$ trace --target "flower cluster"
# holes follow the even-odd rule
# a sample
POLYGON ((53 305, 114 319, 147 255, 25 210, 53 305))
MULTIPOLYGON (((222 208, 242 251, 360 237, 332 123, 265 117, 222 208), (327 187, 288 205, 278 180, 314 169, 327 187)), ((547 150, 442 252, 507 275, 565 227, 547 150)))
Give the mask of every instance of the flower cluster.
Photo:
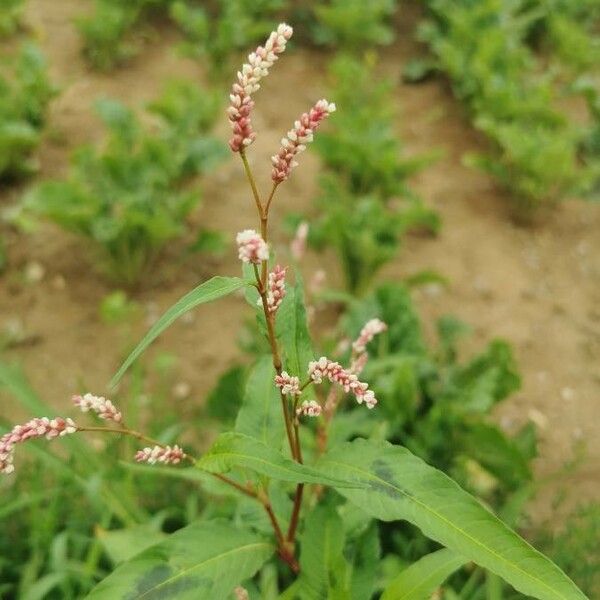
POLYGON ((309 363, 308 374, 314 383, 319 384, 326 378, 333 383, 340 385, 346 393, 352 392, 355 396, 359 404, 365 403, 368 408, 372 409, 377 403, 375 396, 373 391, 368 389, 368 384, 359 381, 357 375, 349 370, 344 369, 339 363, 332 361, 325 357, 321 357, 318 361, 313 361, 309 363))
POLYGON ((0 473, 11 473, 14 469, 14 451, 16 444, 24 442, 30 439, 45 437, 48 439, 52 439, 76 432, 77 428, 74 422, 69 418, 66 419, 59 417, 52 419, 45 417, 40 418, 35 418, 22 425, 17 425, 9 432, 0 437, 0 473))
POLYGON ((75 405, 84 413, 90 411, 95 412, 100 419, 109 420, 119 423, 122 421, 122 413, 115 407, 111 401, 103 397, 99 397, 91 394, 92 393, 87 393, 83 396, 79 395, 75 395, 72 399, 75 405))
POLYGON ((366 352, 366 347, 375 336, 387 330, 387 324, 377 318, 375 318, 370 320, 365 324, 356 340, 352 343, 352 350, 354 354, 358 355, 366 352))
POLYGON ((267 290, 267 309, 272 314, 276 313, 286 294, 285 283, 286 268, 277 265, 272 272, 269 272, 267 290))
POLYGON ((302 415, 310 417, 319 417, 322 411, 322 407, 314 400, 305 401, 296 409, 296 413, 298 416, 302 415))
POLYGON ((294 126, 281 141, 282 146, 277 154, 272 157, 272 180, 277 184, 286 180, 297 163, 294 159, 300 153, 306 149, 306 144, 312 142, 314 132, 321 122, 325 118, 336 109, 335 104, 323 99, 318 101, 315 105, 309 112, 302 115, 299 120, 294 123, 294 126))
POLYGON ((282 394, 287 395, 298 396, 301 392, 300 387, 299 378, 294 376, 290 376, 287 372, 283 371, 280 375, 276 375, 274 380, 277 387, 281 390, 282 394))
POLYGON ((152 447, 147 447, 137 452, 134 459, 138 462, 145 462, 153 465, 157 463, 166 464, 177 464, 183 460, 186 456, 183 450, 177 445, 171 446, 162 446, 156 445, 152 447))
POLYGON ((269 70, 281 53, 285 50, 287 42, 292 37, 293 29, 289 26, 283 23, 278 26, 277 30, 272 32, 266 42, 264 47, 260 46, 248 56, 248 62, 243 65, 241 71, 237 73, 237 82, 233 83, 230 99, 231 103, 227 111, 233 132, 233 136, 228 143, 233 152, 238 152, 252 143, 256 136, 251 123, 250 113, 254 105, 251 95, 260 89, 260 80, 267 75, 269 70))
POLYGON ((290 250, 293 257, 296 261, 300 261, 303 258, 306 251, 306 246, 309 230, 309 225, 306 221, 302 221, 297 227, 294 238, 290 244, 290 250))
POLYGON ((269 250, 268 245, 263 239, 255 230, 248 229, 238 233, 236 239, 238 246, 238 253, 239 259, 246 263, 258 264, 269 259, 269 250))

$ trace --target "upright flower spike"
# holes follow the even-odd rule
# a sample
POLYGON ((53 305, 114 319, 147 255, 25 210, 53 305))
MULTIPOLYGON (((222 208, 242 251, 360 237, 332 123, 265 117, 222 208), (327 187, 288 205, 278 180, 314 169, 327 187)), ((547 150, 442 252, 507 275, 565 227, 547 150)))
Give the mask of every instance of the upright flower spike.
POLYGON ((296 409, 296 413, 298 416, 302 415, 310 417, 319 417, 322 411, 322 407, 314 400, 305 401, 296 409))
POLYGON ((260 46, 252 53, 248 55, 248 60, 237 74, 237 81, 233 84, 230 96, 230 105, 227 111, 228 117, 232 127, 233 135, 229 142, 231 150, 237 152, 250 145, 254 140, 256 135, 252 127, 250 114, 254 105, 252 94, 259 90, 261 79, 267 75, 271 67, 278 58, 278 54, 284 52, 287 42, 293 34, 293 29, 283 22, 278 26, 277 30, 272 32, 266 41, 264 47, 260 46))
POLYGON ((296 230, 295 236, 290 245, 290 250, 293 257, 296 261, 300 261, 303 258, 306 251, 306 246, 309 230, 309 225, 305 220, 299 224, 296 230))
POLYGON ((367 322, 362 329, 357 339, 353 342, 352 347, 353 354, 357 355, 366 352, 366 347, 375 336, 387 330, 387 324, 377 318, 373 318, 367 322))
POLYGON ((324 378, 335 384, 340 385, 346 393, 353 393, 356 399, 359 404, 365 403, 370 410, 378 403, 373 391, 368 389, 368 384, 359 381, 356 374, 343 368, 339 363, 332 361, 325 357, 321 357, 318 361, 313 361, 309 363, 308 374, 312 381, 317 384, 321 384, 324 378))
POLYGON ((156 445, 152 447, 147 447, 137 452, 134 459, 138 462, 145 462, 152 465, 157 463, 164 464, 179 464, 186 456, 183 450, 177 445, 164 447, 156 445))
POLYGON ((272 157, 272 180, 277 184, 287 180, 293 168, 299 164, 295 161, 295 157, 306 149, 306 144, 313 142, 313 134, 321 122, 323 120, 336 110, 335 104, 323 99, 318 101, 310 111, 301 115, 300 119, 294 123, 294 126, 281 141, 282 146, 277 154, 272 157))
POLYGON ((271 314, 275 314, 280 306, 286 294, 285 282, 286 268, 277 265, 272 272, 269 273, 267 285, 267 306, 268 310, 271 314))
POLYGON ((75 405, 84 413, 90 411, 96 413, 99 418, 105 420, 110 420, 119 423, 122 421, 122 414, 114 405, 111 401, 103 397, 96 396, 89 393, 84 394, 86 395, 74 395, 72 399, 75 405))
POLYGON ((35 418, 22 425, 17 425, 9 432, 0 437, 0 473, 10 473, 14 471, 14 454, 15 446, 28 440, 43 437, 49 440, 76 432, 77 428, 74 422, 69 418, 64 418, 58 417, 51 419, 45 417, 40 418, 35 418))
POLYGON ((269 252, 268 245, 256 231, 248 229, 238 233, 236 239, 238 246, 238 253, 239 259, 246 263, 258 264, 269 259, 269 252))

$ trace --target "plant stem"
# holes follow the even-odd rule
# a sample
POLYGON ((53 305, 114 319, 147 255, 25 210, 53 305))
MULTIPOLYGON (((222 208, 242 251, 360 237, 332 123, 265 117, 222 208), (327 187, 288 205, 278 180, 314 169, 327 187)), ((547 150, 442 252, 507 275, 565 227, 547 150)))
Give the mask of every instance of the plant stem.
POLYGON ((243 163, 245 172, 251 187, 253 195, 259 215, 262 219, 264 215, 262 204, 260 198, 256 184, 255 180, 251 171, 244 149, 241 149, 239 153, 243 163))

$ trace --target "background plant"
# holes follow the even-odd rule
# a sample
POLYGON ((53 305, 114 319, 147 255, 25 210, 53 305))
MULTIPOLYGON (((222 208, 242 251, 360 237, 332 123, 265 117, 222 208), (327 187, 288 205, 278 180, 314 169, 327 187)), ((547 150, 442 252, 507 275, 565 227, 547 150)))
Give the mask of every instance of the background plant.
POLYGON ((43 182, 26 197, 25 204, 29 209, 54 221, 66 229, 90 239, 99 252, 102 266, 115 281, 132 286, 152 267, 166 243, 184 235, 186 218, 199 203, 199 191, 186 185, 192 177, 202 173, 224 157, 224 147, 208 134, 218 110, 218 100, 214 94, 201 91, 186 83, 172 83, 162 97, 149 106, 149 110, 156 122, 153 127, 142 125, 132 110, 113 100, 101 100, 95 105, 109 133, 103 148, 99 150, 92 146, 84 146, 74 151, 70 176, 62 181, 43 182))
POLYGON ((32 153, 40 142, 48 105, 56 91, 48 79, 46 63, 42 54, 36 46, 28 43, 23 45, 17 56, 7 61, 7 70, 0 74, 0 180, 8 180, 32 173, 37 169, 37 163, 32 153))

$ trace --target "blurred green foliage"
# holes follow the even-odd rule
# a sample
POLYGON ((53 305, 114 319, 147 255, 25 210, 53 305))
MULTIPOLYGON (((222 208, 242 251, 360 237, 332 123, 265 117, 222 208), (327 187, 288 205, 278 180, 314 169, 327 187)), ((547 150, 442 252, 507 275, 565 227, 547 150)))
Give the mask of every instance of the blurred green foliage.
POLYGON ((21 25, 22 14, 24 7, 24 0, 4 0, 0 5, 0 39, 11 35, 18 31, 18 30, 21 25))
POLYGON ((40 142, 42 129, 45 121, 48 104, 57 91, 48 80, 46 62, 40 50, 34 45, 28 43, 23 45, 18 55, 7 61, 7 70, 0 71, 0 180, 13 179, 34 172, 37 168, 37 163, 31 154, 40 142))
POLYGON ((438 61, 437 68, 449 75, 456 95, 470 108, 475 126, 486 134, 491 143, 491 151, 485 155, 468 157, 468 161, 492 173, 514 196, 517 216, 527 219, 540 207, 552 205, 577 191, 581 173, 578 161, 578 132, 556 107, 557 94, 552 73, 543 70, 527 43, 531 28, 538 16, 536 7, 531 8, 525 0, 500 1, 496 0, 471 1, 431 0, 428 4, 430 18, 420 28, 419 38, 427 42, 438 61))
POLYGON ((166 243, 185 234, 186 218, 199 202, 198 189, 185 185, 191 178, 206 171, 227 155, 224 145, 208 134, 218 112, 219 103, 216 95, 202 91, 193 84, 178 82, 168 86, 162 97, 150 105, 148 114, 155 119, 152 126, 143 126, 132 110, 113 100, 100 100, 95 107, 109 132, 104 147, 83 146, 73 154, 70 176, 65 180, 43 182, 25 197, 25 206, 36 213, 51 219, 66 229, 90 239, 100 254, 101 264, 115 282, 133 286, 149 272, 166 243))
POLYGON ((316 201, 317 215, 311 222, 310 241, 318 248, 333 247, 343 268, 347 289, 355 293, 362 293, 381 267, 395 257, 403 235, 409 230, 422 229, 435 232, 439 227, 439 219, 435 212, 425 206, 409 186, 409 178, 431 161, 431 157, 406 158, 400 138, 395 130, 396 116, 393 86, 391 80, 379 77, 376 70, 376 57, 368 53, 361 59, 342 54, 333 61, 330 68, 333 83, 330 98, 345 108, 333 114, 326 127, 315 139, 315 147, 323 162, 325 173, 320 182, 320 193, 316 201))

